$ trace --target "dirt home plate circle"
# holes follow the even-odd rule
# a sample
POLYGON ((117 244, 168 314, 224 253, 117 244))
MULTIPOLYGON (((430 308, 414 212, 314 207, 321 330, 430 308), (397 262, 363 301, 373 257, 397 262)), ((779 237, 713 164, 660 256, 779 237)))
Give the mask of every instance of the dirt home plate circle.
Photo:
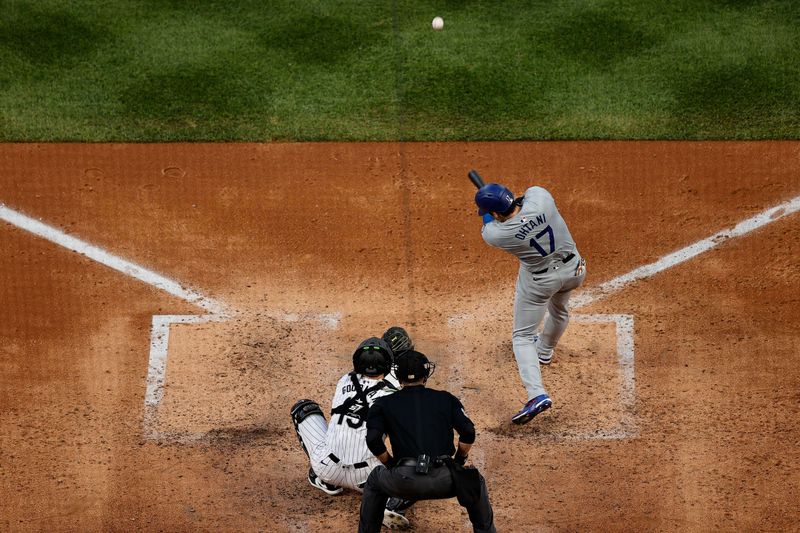
MULTIPOLYGON (((466 412, 479 430, 472 461, 484 467, 498 529, 508 531, 600 529, 608 515, 634 530, 746 530, 759 519, 766 530, 796 531, 795 443, 798 371, 796 331, 798 214, 794 198, 800 194, 797 142, 591 142, 437 143, 387 143, 0 143, 0 199, 4 309, 0 322, 4 387, 0 447, 7 484, 0 530, 197 529, 245 531, 354 530, 359 504, 355 490, 332 498, 308 484, 306 460, 287 414, 296 399, 325 394, 345 372, 350 344, 415 315, 409 331, 439 364, 430 386, 461 392, 466 412), (550 191, 590 267, 582 309, 570 297, 571 320, 542 379, 555 405, 523 426, 506 420, 526 400, 510 340, 514 259, 483 243, 472 198, 477 189, 464 177, 471 168, 519 193, 533 181, 550 191), (758 410, 729 408, 746 376, 748 393, 758 394, 758 410), (205 296, 236 311, 227 321, 199 321, 209 313, 205 296), (398 203, 399 170, 405 169, 412 201, 398 203), (542 490, 526 501, 533 473, 542 490), (167 178, 161 171, 181 167, 187 177, 167 178), (326 187, 319 209, 307 204, 326 187), (379 209, 358 209, 362 196, 379 209), (275 386, 281 372, 293 378, 275 386), (751 459, 744 467, 736 449, 751 459), (693 488, 686 503, 681 487, 693 488)), ((461 509, 453 500, 420 504, 413 512, 416 531, 465 531, 461 509)), ((549 251, 548 235, 537 238, 549 251)))

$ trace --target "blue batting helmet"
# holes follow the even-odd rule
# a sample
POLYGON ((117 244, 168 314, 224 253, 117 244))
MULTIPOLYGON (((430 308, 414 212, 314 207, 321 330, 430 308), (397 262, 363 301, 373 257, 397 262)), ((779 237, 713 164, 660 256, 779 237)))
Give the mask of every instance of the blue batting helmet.
POLYGON ((504 186, 494 183, 489 183, 480 188, 475 195, 475 202, 479 208, 486 211, 504 214, 510 210, 514 203, 514 196, 511 190, 504 186))

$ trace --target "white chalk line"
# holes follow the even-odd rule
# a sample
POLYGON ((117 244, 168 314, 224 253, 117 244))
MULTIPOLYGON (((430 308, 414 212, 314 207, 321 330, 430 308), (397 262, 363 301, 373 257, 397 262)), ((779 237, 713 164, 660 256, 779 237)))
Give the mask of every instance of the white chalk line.
MULTIPOLYGON (((754 216, 740 222, 734 227, 720 231, 704 239, 669 254, 650 264, 642 266, 606 282, 595 288, 576 294, 570 302, 573 310, 591 304, 619 291, 636 281, 648 278, 693 258, 716 247, 730 239, 742 236, 766 225, 781 219, 800 210, 800 195, 785 202, 767 209, 754 216)), ((583 439, 627 439, 635 436, 638 432, 635 420, 635 361, 634 338, 634 317, 630 315, 614 314, 575 314, 570 317, 577 322, 612 322, 616 324, 617 349, 620 381, 620 405, 622 409, 622 416, 618 426, 609 430, 603 429, 587 432, 566 432, 553 436, 562 438, 583 439)), ((462 313, 448 317, 447 322, 450 327, 455 327, 477 317, 473 315, 462 313)))
POLYGON ((210 314, 202 315, 153 315, 152 320, 150 348, 144 405, 143 426, 143 435, 148 436, 157 435, 154 426, 157 416, 157 408, 162 398, 166 369, 170 323, 198 323, 223 320, 228 317, 230 312, 225 305, 158 273, 120 257, 76 237, 67 234, 63 231, 10 208, 0 202, 0 219, 10 224, 66 249, 79 253, 96 262, 165 292, 184 301, 199 306, 210 314))
MULTIPOLYGON (((142 432, 145 438, 179 440, 186 443, 202 438, 206 433, 161 432, 157 430, 158 408, 163 400, 171 324, 197 324, 214 321, 223 321, 230 317, 234 312, 221 303, 158 273, 120 257, 76 237, 67 234, 63 231, 10 208, 0 202, 0 219, 12 225, 69 250, 76 252, 125 275, 136 279, 189 303, 197 305, 209 313, 201 315, 153 315, 152 319, 142 432)), ((268 313, 270 317, 289 322, 315 320, 328 329, 336 329, 341 319, 341 313, 304 314, 286 313, 268 313)))
MULTIPOLYGON (((126 260, 90 243, 69 235, 54 227, 9 208, 0 202, 0 219, 62 247, 81 254, 97 262, 208 311, 207 315, 154 315, 151 332, 151 345, 145 399, 145 413, 142 427, 146 436, 162 435, 152 427, 163 395, 169 339, 169 325, 175 323, 199 323, 226 319, 228 312, 223 304, 151 270, 126 260)), ((620 290, 632 282, 649 277, 708 251, 728 239, 740 236, 800 210, 800 195, 737 224, 734 228, 721 231, 707 238, 602 284, 598 287, 576 295, 572 303, 574 309, 588 305, 620 290)), ((629 322, 614 320, 617 325, 618 354, 623 385, 621 399, 623 406, 633 405, 635 398, 633 363, 633 318, 626 315, 604 315, 614 317, 628 316, 629 322)), ((319 315, 319 320, 332 330, 338 327, 340 316, 335 313, 319 315)), ((287 321, 296 321, 310 317, 283 313, 282 318, 287 321)), ((586 437, 617 438, 615 433, 607 434, 600 432, 585 435, 586 437)), ((449 321, 451 326, 465 321, 468 316, 461 314, 449 321)), ((194 440, 199 434, 184 434, 182 439, 194 440)), ((586 321, 603 321, 603 315, 585 315, 596 319, 586 321)), ((576 321, 582 321, 581 315, 574 315, 576 321)))
POLYGON ((588 432, 564 434, 565 437, 581 439, 625 439, 635 437, 638 431, 635 421, 635 367, 634 344, 634 316, 625 314, 580 314, 571 316, 571 321, 587 323, 615 323, 617 361, 620 385, 619 394, 620 419, 615 427, 607 429, 603 428, 588 432))
POLYGON ((221 319, 220 315, 153 315, 152 320, 150 347, 150 357, 146 382, 145 407, 154 407, 159 405, 163 397, 163 391, 166 369, 166 363, 169 341, 171 324, 197 324, 221 319))
POLYGON ((337 329, 342 317, 341 313, 337 312, 327 313, 295 313, 273 312, 269 312, 264 315, 266 316, 287 322, 306 322, 308 321, 319 322, 321 326, 332 330, 337 329))
POLYGON ((164 436, 157 430, 158 420, 158 408, 163 397, 166 372, 166 367, 171 324, 196 324, 221 319, 220 315, 154 315, 152 319, 150 349, 144 406, 143 424, 142 431, 145 438, 160 440, 164 436))
MULTIPOLYGON (((142 433, 146 439, 161 441, 172 441, 186 444, 205 439, 212 432, 168 431, 160 431, 158 417, 159 409, 164 393, 171 324, 196 324, 215 321, 222 321, 227 318, 220 315, 154 315, 151 331, 150 349, 142 433)), ((277 313, 265 313, 266 316, 287 322, 315 321, 327 329, 336 329, 341 319, 341 313, 303 314, 277 313)))
MULTIPOLYGON (((612 279, 595 288, 576 295, 570 304, 575 309, 591 304, 619 291, 636 281, 648 278, 709 251, 730 239, 743 236, 755 230, 800 210, 800 195, 776 206, 767 209, 754 216, 740 222, 732 228, 722 230, 708 237, 662 257, 653 263, 636 268, 628 273, 612 279)), ((623 410, 623 417, 619 426, 610 432, 585 433, 578 436, 582 438, 629 438, 637 432, 635 420, 634 318, 630 315, 581 315, 577 314, 572 317, 577 322, 597 322, 612 321, 616 323, 617 347, 621 387, 620 394, 620 404, 623 410)))
POLYGON ((691 259, 718 246, 730 239, 743 236, 752 231, 783 218, 800 210, 800 195, 785 202, 770 208, 754 216, 742 221, 732 228, 720 231, 704 239, 664 256, 652 263, 637 268, 625 274, 612 279, 593 289, 588 290, 576 295, 571 302, 573 308, 584 307, 619 291, 632 282, 651 277, 661 272, 691 259))
MULTIPOLYGON (((619 291, 632 282, 649 277, 688 260, 714 248, 728 239, 738 237, 800 210, 800 195, 741 222, 733 228, 720 231, 709 237, 663 257, 654 263, 637 268, 630 272, 604 283, 595 289, 576 295, 572 303, 573 308, 577 309, 619 291)), ((576 322, 613 322, 616 328, 617 348, 620 382, 619 399, 622 415, 619 425, 613 428, 580 433, 565 433, 562 437, 577 439, 623 439, 635 437, 637 431, 635 420, 635 379, 634 316, 615 314, 610 315, 594 314, 590 315, 572 315, 576 322)), ((163 393, 164 374, 166 370, 166 354, 168 347, 168 323, 157 330, 155 317, 151 339, 151 363, 148 375, 148 394, 146 398, 146 412, 148 404, 154 415, 163 393), (152 340, 166 327, 163 343, 156 343, 152 340)), ((292 314, 270 315, 291 322, 302 320, 317 320, 330 329, 337 329, 340 317, 338 313, 315 315, 305 315, 292 314)), ((203 434, 183 434, 176 436, 150 431, 154 438, 176 438, 185 442, 202 438, 203 434)), ((454 327, 468 320, 468 315, 462 313, 448 318, 448 325, 454 327)))
POLYGON ((81 254, 99 263, 168 293, 180 299, 198 306, 213 314, 225 314, 225 308, 223 304, 160 274, 110 253, 103 249, 87 242, 67 234, 61 230, 9 208, 0 202, 0 219, 64 248, 81 254))

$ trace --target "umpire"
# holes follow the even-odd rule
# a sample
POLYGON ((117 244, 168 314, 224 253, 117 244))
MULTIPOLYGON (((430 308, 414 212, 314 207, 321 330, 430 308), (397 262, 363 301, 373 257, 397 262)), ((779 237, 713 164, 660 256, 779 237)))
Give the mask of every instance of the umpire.
POLYGON ((460 504, 467 510, 475 532, 494 532, 493 515, 484 478, 476 469, 463 467, 475 438, 474 424, 467 416, 460 401, 448 392, 425 388, 425 383, 435 367, 424 354, 412 350, 396 359, 396 375, 402 386, 399 392, 377 399, 369 411, 367 418, 367 447, 383 464, 373 469, 363 490, 358 533, 379 533, 387 499, 393 497, 414 501, 419 500, 457 497, 460 504), (389 438, 395 458, 389 454, 384 442, 385 434, 389 438), (458 449, 454 447, 454 428, 459 434, 458 449))

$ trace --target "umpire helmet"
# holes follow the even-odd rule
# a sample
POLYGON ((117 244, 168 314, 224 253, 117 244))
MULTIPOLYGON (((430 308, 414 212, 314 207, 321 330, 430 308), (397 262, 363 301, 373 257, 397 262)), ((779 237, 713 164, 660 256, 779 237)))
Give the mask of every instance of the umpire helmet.
POLYGON ((511 190, 502 185, 494 183, 489 183, 480 188, 475 195, 475 201, 478 207, 483 210, 489 212, 495 212, 505 215, 511 212, 514 206, 514 196, 511 190))
POLYGON ((399 357, 404 352, 415 349, 414 348, 413 342, 405 329, 398 326, 392 326, 384 332, 382 338, 390 347, 395 358, 399 357))
POLYGON ((429 361, 427 357, 423 354, 413 350, 411 350, 404 353, 397 358, 395 369, 395 373, 399 382, 412 382, 421 379, 427 380, 433 373, 435 369, 435 364, 429 361))
POLYGON ((356 372, 371 377, 389 373, 393 363, 393 356, 392 351, 388 344, 382 339, 376 337, 372 337, 362 341, 354 353, 353 358, 353 367, 356 372))

